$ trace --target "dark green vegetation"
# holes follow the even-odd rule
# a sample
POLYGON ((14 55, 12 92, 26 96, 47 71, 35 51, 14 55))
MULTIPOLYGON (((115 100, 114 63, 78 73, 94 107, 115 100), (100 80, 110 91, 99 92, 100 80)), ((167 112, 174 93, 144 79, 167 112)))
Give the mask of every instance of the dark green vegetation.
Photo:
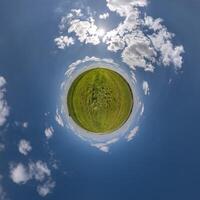
POLYGON ((126 122, 129 117, 132 110, 133 104, 133 97, 132 92, 129 85, 125 79, 121 75, 116 72, 109 69, 101 68, 95 68, 82 73, 74 80, 68 92, 67 97, 67 103, 69 114, 76 123, 81 127, 91 132, 100 134, 104 134, 112 132, 118 129, 126 122))

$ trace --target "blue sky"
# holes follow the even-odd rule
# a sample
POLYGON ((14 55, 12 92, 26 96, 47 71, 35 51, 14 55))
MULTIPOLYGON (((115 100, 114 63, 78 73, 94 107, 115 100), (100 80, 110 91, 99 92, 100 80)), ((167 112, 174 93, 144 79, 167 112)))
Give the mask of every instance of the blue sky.
MULTIPOLYGON (((111 30, 124 20, 125 16, 121 16, 116 11, 112 12, 106 5, 106 1, 96 2, 89 0, 81 1, 80 5, 71 1, 55 1, 51 0, 37 1, 0 1, 0 74, 7 82, 0 87, 3 92, 3 99, 9 107, 9 115, 5 117, 5 123, 0 126, 0 185, 0 200, 11 200, 24 199, 37 200, 41 199, 98 200, 103 199, 108 200, 112 199, 163 200, 167 199, 178 200, 199 199, 200 174, 199 143, 200 93, 199 58, 200 44, 199 38, 200 28, 198 24, 200 4, 197 0, 177 0, 171 1, 163 0, 159 1, 151 0, 147 6, 140 8, 142 14, 146 13, 154 18, 161 18, 168 31, 174 33, 175 37, 170 40, 174 45, 182 45, 185 51, 182 55, 183 61, 182 68, 176 71, 173 64, 166 65, 154 63, 155 68, 154 72, 146 72, 138 66, 134 71, 137 81, 138 94, 145 108, 138 124, 139 130, 131 141, 127 142, 124 138, 119 138, 118 142, 109 146, 109 152, 104 152, 77 137, 71 130, 59 125, 55 119, 56 111, 60 97, 60 86, 64 78, 64 74, 70 65, 79 59, 83 60, 85 56, 112 59, 128 73, 132 71, 131 67, 121 59, 121 51, 114 52, 106 49, 108 45, 102 42, 96 45, 80 42, 74 31, 69 34, 75 41, 75 45, 65 46, 64 50, 57 47, 54 39, 67 34, 66 32, 60 33, 59 27, 62 17, 69 13, 73 8, 82 10, 84 20, 90 15, 95 19, 98 26, 102 23, 107 29, 111 30), (19 152, 19 144, 22 139, 28 142, 32 149, 19 152), (150 89, 150 95, 145 95, 142 87, 143 81, 147 81, 150 89), (109 11, 109 18, 105 20, 98 20, 98 15, 109 11), (53 127, 52 137, 48 138, 45 134, 45 129, 53 127), (42 188, 49 189, 46 195, 42 188)), ((66 25, 66 30, 70 27, 66 25)))

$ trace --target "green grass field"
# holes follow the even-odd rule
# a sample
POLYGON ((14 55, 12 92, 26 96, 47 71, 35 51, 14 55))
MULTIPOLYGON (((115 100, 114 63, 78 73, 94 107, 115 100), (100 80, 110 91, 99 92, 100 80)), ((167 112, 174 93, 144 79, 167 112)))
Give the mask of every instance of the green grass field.
POLYGON ((129 85, 125 79, 121 75, 114 71, 109 69, 101 68, 96 68, 86 71, 81 74, 74 80, 69 89, 67 96, 67 102, 68 110, 69 114, 76 123, 82 128, 95 133, 101 134, 105 134, 110 133, 118 129, 126 122, 129 117, 133 107, 133 95, 129 85))

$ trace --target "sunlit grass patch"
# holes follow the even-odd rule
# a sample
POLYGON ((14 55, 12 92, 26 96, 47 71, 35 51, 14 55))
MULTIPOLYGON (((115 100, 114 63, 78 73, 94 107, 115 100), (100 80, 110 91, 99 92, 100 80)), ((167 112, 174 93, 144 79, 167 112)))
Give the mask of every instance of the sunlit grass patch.
POLYGON ((104 68, 95 68, 84 72, 77 77, 72 83, 69 89, 67 96, 67 102, 68 110, 69 114, 76 123, 82 128, 94 133, 103 134, 110 133, 118 129, 126 122, 130 115, 133 107, 133 95, 130 87, 127 81, 118 73, 112 70, 104 68))

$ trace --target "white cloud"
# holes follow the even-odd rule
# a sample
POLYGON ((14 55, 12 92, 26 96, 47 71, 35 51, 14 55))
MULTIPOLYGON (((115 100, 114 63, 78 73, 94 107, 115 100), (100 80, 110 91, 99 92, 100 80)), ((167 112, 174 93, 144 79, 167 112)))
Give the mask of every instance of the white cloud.
POLYGON ((71 9, 71 10, 67 15, 62 17, 60 22, 59 27, 60 31, 63 32, 66 28, 69 22, 73 20, 74 18, 78 18, 82 16, 83 16, 82 11, 81 9, 71 9))
POLYGON ((120 138, 114 138, 112 139, 107 141, 106 144, 108 145, 116 143, 119 139, 120 138))
POLYGON ((120 50, 124 49, 125 45, 125 42, 123 41, 121 36, 117 34, 117 30, 113 30, 108 32, 107 32, 105 36, 103 38, 103 42, 104 42, 108 45, 107 48, 109 51, 118 52, 116 51, 120 50))
POLYGON ((55 186, 55 182, 53 181, 52 180, 51 175, 51 171, 48 167, 46 163, 40 160, 39 160, 35 162, 29 162, 27 166, 26 166, 21 163, 15 164, 11 164, 10 167, 10 177, 14 183, 19 184, 24 184, 28 181, 30 180, 34 180, 40 183, 37 187, 37 190, 40 196, 45 196, 50 193, 55 186))
POLYGON ((143 86, 142 84, 143 90, 145 95, 149 95, 150 94, 150 90, 149 85, 147 81, 143 81, 143 86))
POLYGON ((24 155, 28 155, 28 154, 32 149, 30 142, 24 139, 21 139, 18 145, 19 152, 24 155))
POLYGON ((54 130, 52 126, 50 127, 45 129, 45 135, 47 138, 48 139, 49 139, 53 136, 54 130))
POLYGON ((91 18, 87 21, 82 21, 79 19, 72 20, 70 23, 70 26, 68 30, 69 33, 75 33, 75 34, 80 42, 83 42, 87 44, 89 43, 90 44, 96 45, 100 43, 100 40, 98 34, 97 35, 98 30, 97 26, 94 24, 94 20, 95 19, 91 18))
MULTIPOLYGON (((110 10, 110 11, 115 12, 120 15, 123 19, 115 28, 105 33, 103 37, 97 34, 101 28, 96 26, 95 21, 92 17, 82 20, 74 15, 73 20, 65 20, 65 27, 69 33, 74 33, 77 38, 81 42, 88 44, 89 43, 95 45, 99 44, 102 42, 106 44, 109 51, 117 52, 120 51, 123 62, 127 64, 130 68, 134 70, 138 67, 140 67, 147 71, 153 72, 156 65, 162 65, 167 66, 174 65, 176 69, 180 69, 183 63, 182 54, 185 51, 182 45, 177 46, 172 43, 172 40, 175 35, 169 32, 163 24, 162 26, 163 20, 159 18, 155 19, 149 16, 145 13, 141 13, 140 8, 147 6, 147 0, 106 0, 107 6, 110 10)), ((102 18, 106 18, 108 13, 104 13, 98 17, 102 18)), ((61 19, 62 26, 63 24, 61 19)))
POLYGON ((43 197, 50 193, 51 193, 52 190, 55 186, 55 182, 51 180, 46 181, 44 184, 42 184, 38 185, 37 190, 38 194, 43 197))
POLYGON ((65 36, 62 36, 55 38, 54 41, 59 49, 64 49, 67 45, 67 47, 73 45, 74 43, 74 39, 71 37, 65 36))
POLYGON ((59 113, 59 112, 57 108, 56 113, 55 119, 56 121, 60 126, 64 127, 64 123, 60 114, 59 113))
POLYGON ((71 13, 79 17, 81 17, 83 15, 81 9, 71 9, 71 13))
POLYGON ((26 128, 28 128, 28 124, 29 126, 28 122, 22 122, 16 121, 14 122, 17 127, 21 127, 25 129, 26 128))
POLYGON ((144 25, 145 25, 151 29, 155 31, 156 31, 160 30, 164 27, 160 24, 164 21, 160 18, 158 18, 154 20, 151 16, 146 16, 144 19, 144 25))
POLYGON ((29 174, 32 175, 30 176, 36 180, 41 181, 43 181, 47 176, 48 178, 51 174, 51 172, 46 163, 39 160, 40 161, 34 162, 30 162, 28 168, 29 166, 29 174))
POLYGON ((103 13, 99 15, 99 18, 102 19, 107 19, 109 17, 109 13, 107 12, 108 13, 103 13))
MULTIPOLYGON (((108 32, 102 40, 108 45, 108 50, 116 52, 117 51, 122 50, 122 60, 133 69, 137 67, 142 67, 145 71, 149 71, 153 72, 154 68, 153 65, 162 63, 163 65, 168 66, 172 64, 177 68, 181 68, 183 62, 181 54, 185 51, 182 46, 174 46, 171 41, 175 34, 168 32, 166 27, 161 24, 163 21, 161 18, 155 19, 149 16, 141 17, 139 11, 137 7, 137 1, 128 1, 129 3, 121 6, 117 4, 125 3, 125 1, 109 1, 113 5, 118 5, 119 7, 116 7, 116 9, 110 9, 119 13, 125 18, 123 22, 119 24, 116 28, 108 32), (153 34, 144 34, 144 32, 149 32, 149 30, 153 30, 153 34)), ((147 5, 142 3, 141 5, 147 5)))
POLYGON ((126 137, 126 138, 128 142, 131 141, 139 130, 139 127, 137 126, 132 130, 131 131, 126 137))
POLYGON ((181 55, 183 52, 184 54, 184 50, 183 46, 174 46, 172 43, 171 39, 173 38, 174 34, 168 32, 164 26, 163 28, 156 33, 153 34, 149 36, 154 47, 161 55, 160 60, 163 64, 163 65, 168 66, 171 64, 175 66, 177 70, 178 69, 181 68, 183 63, 183 59, 181 55))
POLYGON ((5 149, 5 145, 2 143, 0 143, 0 152, 4 151, 5 149))
POLYGON ((81 7, 81 9, 71 9, 70 12, 66 12, 69 13, 61 18, 61 22, 59 25, 60 31, 64 30, 62 29, 66 29, 66 25, 70 23, 73 19, 78 19, 76 18, 83 19, 89 19, 89 18, 94 16, 95 14, 96 16, 96 11, 93 11, 91 7, 84 5, 84 3, 80 3, 82 4, 81 6, 79 1, 79 7, 81 7))
POLYGON ((141 111, 140 112, 140 116, 142 116, 144 112, 144 104, 142 104, 141 111))
POLYGON ((34 179, 40 182, 44 181, 46 179, 44 178, 49 178, 51 174, 51 172, 46 163, 39 160, 40 161, 32 162, 28 163, 28 166, 26 166, 21 163, 15 164, 16 165, 11 164, 10 169, 10 176, 13 181, 14 182, 18 184, 25 183, 29 180, 34 179))
POLYGON ((151 48, 150 42, 148 39, 144 38, 138 38, 131 35, 131 34, 124 36, 131 37, 129 38, 123 38, 128 40, 127 44, 130 44, 123 50, 122 55, 122 60, 132 68, 139 67, 141 67, 145 69, 148 68, 152 68, 152 64, 151 64, 154 60, 154 56, 156 56, 156 53, 152 47, 151 48), (135 41, 134 39, 135 38, 135 41))
POLYGON ((23 122, 22 125, 23 128, 28 128, 28 122, 23 122))
POLYGON ((109 152, 109 147, 107 146, 100 146, 99 149, 104 152, 106 153, 109 152))
POLYGON ((15 166, 11 165, 10 170, 10 176, 13 182, 17 184, 24 184, 31 178, 29 173, 26 167, 21 163, 20 163, 16 165, 15 166))
POLYGON ((134 7, 138 7, 136 6, 142 7, 147 5, 147 1, 145 0, 105 0, 107 1, 107 5, 110 10, 113 11, 117 12, 121 16, 125 16, 129 13, 134 11, 134 7))
POLYGON ((120 138, 114 138, 105 142, 99 143, 90 144, 92 145, 90 146, 93 146, 106 153, 109 152, 109 146, 112 144, 116 143, 119 139, 120 138))
POLYGON ((6 81, 4 77, 0 76, 0 86, 1 90, 3 86, 4 87, 6 83, 6 81))
POLYGON ((4 77, 0 76, 0 126, 3 126, 4 125, 6 121, 8 116, 9 116, 9 108, 6 100, 5 99, 5 94, 6 90, 5 87, 6 81, 4 77))

